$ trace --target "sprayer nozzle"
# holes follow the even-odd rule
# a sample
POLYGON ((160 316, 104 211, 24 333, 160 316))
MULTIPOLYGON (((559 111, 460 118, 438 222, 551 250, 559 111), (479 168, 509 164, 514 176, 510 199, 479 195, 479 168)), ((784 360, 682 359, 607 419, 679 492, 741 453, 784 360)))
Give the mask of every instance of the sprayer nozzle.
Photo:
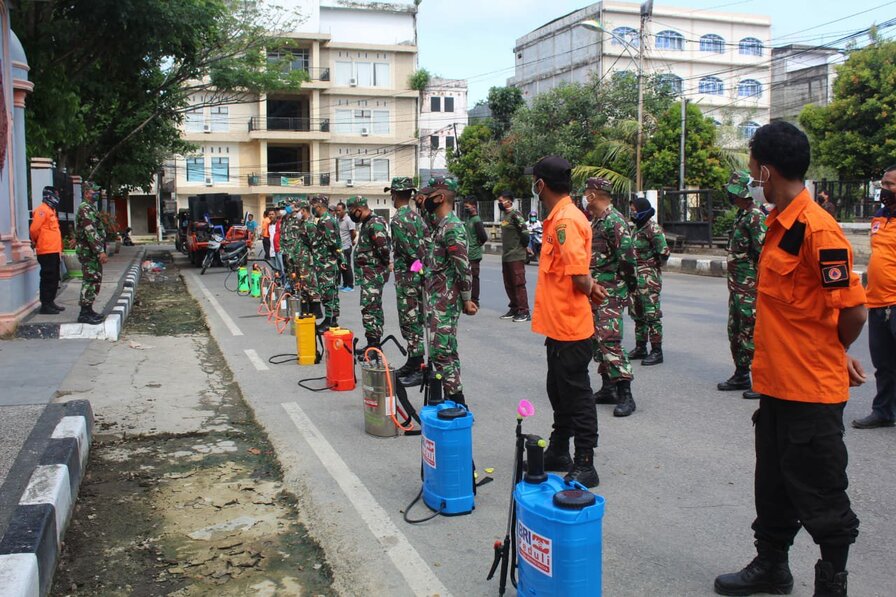
POLYGON ((539 439, 537 443, 538 446, 542 448, 546 448, 548 444, 547 445, 547 441, 543 439, 539 439))

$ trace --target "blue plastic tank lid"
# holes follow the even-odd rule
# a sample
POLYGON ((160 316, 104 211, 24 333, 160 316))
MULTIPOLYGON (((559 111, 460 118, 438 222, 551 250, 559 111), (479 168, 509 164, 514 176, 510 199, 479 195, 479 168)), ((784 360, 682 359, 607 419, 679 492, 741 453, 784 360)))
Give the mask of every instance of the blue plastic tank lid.
POLYGON ((589 491, 578 489, 568 489, 556 493, 553 497, 553 502, 556 507, 569 510, 581 510, 595 504, 596 500, 595 495, 589 491))
POLYGON ((464 408, 460 407, 456 407, 454 408, 448 408, 440 410, 437 414, 437 419, 448 420, 452 420, 456 419, 463 418, 467 415, 468 411, 464 408))

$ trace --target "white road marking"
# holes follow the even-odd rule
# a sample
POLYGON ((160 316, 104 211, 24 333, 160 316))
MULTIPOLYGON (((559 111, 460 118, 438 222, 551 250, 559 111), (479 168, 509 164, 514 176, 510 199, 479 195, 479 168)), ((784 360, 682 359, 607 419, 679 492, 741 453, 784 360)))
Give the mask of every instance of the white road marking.
POLYGON ((258 371, 266 371, 270 369, 265 363, 260 357, 254 349, 245 349, 244 351, 250 361, 258 371))
POLYGON ((379 504, 360 479, 354 474, 297 403, 280 403, 324 466, 337 483, 356 511, 382 546, 415 595, 429 595, 450 596, 449 591, 441 582, 402 532, 393 524, 389 515, 379 504))
POLYGON ((201 291, 233 336, 244 336, 243 332, 239 329, 235 323, 215 298, 195 274, 192 274, 193 279, 201 291))

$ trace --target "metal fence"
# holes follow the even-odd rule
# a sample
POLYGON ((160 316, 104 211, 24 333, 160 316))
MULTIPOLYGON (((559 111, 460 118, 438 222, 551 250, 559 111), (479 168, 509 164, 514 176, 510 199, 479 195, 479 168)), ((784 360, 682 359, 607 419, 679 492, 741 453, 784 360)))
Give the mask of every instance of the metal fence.
POLYGON ((874 199, 874 190, 871 181, 858 179, 834 180, 823 179, 815 182, 815 200, 819 201, 819 192, 826 191, 836 207, 836 220, 846 222, 868 220, 872 218, 878 207, 877 203, 874 199))
POLYGON ((704 190, 661 190, 658 196, 658 211, 657 218, 665 232, 680 235, 684 237, 685 242, 698 243, 710 245, 713 243, 713 222, 725 212, 729 207, 724 191, 704 190))

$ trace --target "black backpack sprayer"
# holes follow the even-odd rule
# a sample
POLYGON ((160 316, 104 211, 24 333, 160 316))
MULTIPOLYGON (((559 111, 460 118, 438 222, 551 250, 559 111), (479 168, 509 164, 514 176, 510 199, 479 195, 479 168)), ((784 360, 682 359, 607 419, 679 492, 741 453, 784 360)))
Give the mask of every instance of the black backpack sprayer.
POLYGON ((544 452, 547 442, 538 435, 522 434, 522 421, 534 414, 535 410, 531 403, 523 399, 518 405, 517 414, 513 485, 504 540, 493 543, 494 558, 486 580, 491 580, 500 567, 499 596, 506 593, 508 575, 518 595, 592 595, 598 597, 602 594, 602 523, 604 500, 576 482, 567 482, 557 475, 546 473, 544 469, 544 452))

